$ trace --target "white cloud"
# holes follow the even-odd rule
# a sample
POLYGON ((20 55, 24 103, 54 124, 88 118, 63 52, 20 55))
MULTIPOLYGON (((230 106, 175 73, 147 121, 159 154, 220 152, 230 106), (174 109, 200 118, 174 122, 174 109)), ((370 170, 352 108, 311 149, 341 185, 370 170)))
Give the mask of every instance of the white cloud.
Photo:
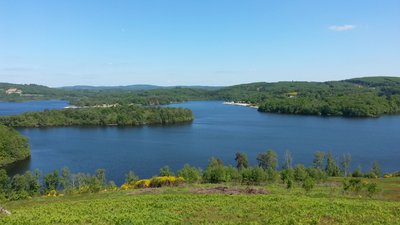
POLYGON ((344 31, 352 30, 356 28, 356 26, 354 25, 333 25, 328 28, 332 31, 333 31, 337 32, 344 31))

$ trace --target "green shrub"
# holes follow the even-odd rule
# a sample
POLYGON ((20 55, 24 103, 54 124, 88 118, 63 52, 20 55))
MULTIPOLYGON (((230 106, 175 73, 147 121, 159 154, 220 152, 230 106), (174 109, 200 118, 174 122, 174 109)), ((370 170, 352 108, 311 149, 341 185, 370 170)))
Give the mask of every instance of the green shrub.
POLYGON ((361 191, 363 186, 362 181, 360 178, 351 178, 349 179, 344 179, 343 182, 343 190, 346 191, 352 191, 357 193, 361 191))
POLYGON ((189 164, 185 164, 183 168, 177 172, 179 177, 183 177, 187 183, 195 183, 200 182, 201 178, 201 171, 199 168, 191 167, 189 164))
POLYGON ((300 164, 301 165, 296 165, 295 169, 294 170, 294 177, 295 181, 299 182, 299 183, 304 181, 308 176, 308 174, 306 169, 304 165, 300 164))
POLYGON ((366 185, 368 196, 371 197, 376 193, 378 192, 378 187, 376 183, 370 183, 366 185))
POLYGON ((314 179, 310 178, 312 177, 307 177, 303 182, 302 186, 307 193, 311 191, 314 187, 315 186, 315 182, 314 179))
POLYGON ((249 168, 241 169, 240 171, 242 183, 248 185, 252 185, 250 184, 257 185, 258 185, 267 180, 267 175, 265 171, 260 167, 251 167, 249 168))
POLYGON ((184 179, 182 177, 168 176, 161 176, 157 177, 153 177, 150 181, 150 187, 155 187, 172 186, 177 186, 183 183, 184 183, 184 179))
POLYGON ((174 172, 171 170, 169 166, 165 166, 161 168, 160 171, 159 176, 174 176, 174 172))
POLYGON ((135 175, 135 173, 133 171, 129 171, 125 176, 125 183, 133 183, 139 180, 139 177, 135 175))

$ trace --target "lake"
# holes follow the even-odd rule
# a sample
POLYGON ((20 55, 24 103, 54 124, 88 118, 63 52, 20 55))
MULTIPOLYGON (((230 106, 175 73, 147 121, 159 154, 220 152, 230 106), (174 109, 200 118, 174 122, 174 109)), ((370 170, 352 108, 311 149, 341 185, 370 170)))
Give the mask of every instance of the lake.
MULTIPOLYGON (((60 128, 44 128, 18 129, 22 134, 29 137, 32 155, 31 159, 17 164, 9 169, 10 174, 37 168, 46 173, 52 170, 67 166, 74 172, 87 172, 94 173, 97 168, 105 168, 109 179, 121 184, 127 171, 132 170, 142 178, 146 178, 158 174, 159 168, 168 164, 174 171, 180 168, 186 163, 200 167, 205 168, 209 158, 213 156, 222 159, 225 163, 234 165, 234 158, 237 151, 247 152, 251 164, 256 165, 256 157, 258 153, 271 149, 276 150, 281 160, 286 149, 292 152, 295 165, 299 163, 311 165, 314 152, 318 150, 331 151, 337 158, 344 153, 352 153, 352 167, 361 166, 363 170, 369 170, 374 160, 378 160, 381 165, 383 171, 390 171, 399 170, 400 152, 400 116, 386 116, 379 118, 356 119, 333 117, 303 116, 262 113, 253 108, 231 105, 225 105, 218 101, 195 101, 170 105, 177 107, 186 107, 193 110, 195 117, 194 123, 169 126, 131 127, 120 128, 116 127, 84 128, 80 127, 60 128)), ((27 110, 46 108, 46 102, 40 101, 36 107, 34 102, 27 104, 27 110)), ((65 106, 66 102, 60 101, 56 103, 50 100, 49 107, 61 108, 65 106)), ((12 103, 22 111, 24 103, 12 103)), ((0 114, 3 109, 2 103, 0 103, 0 114)))
POLYGON ((18 114, 29 111, 41 111, 45 109, 58 109, 63 108, 69 105, 68 102, 59 100, 47 100, 45 101, 38 101, 16 102, 0 102, 0 115, 13 115, 18 114))

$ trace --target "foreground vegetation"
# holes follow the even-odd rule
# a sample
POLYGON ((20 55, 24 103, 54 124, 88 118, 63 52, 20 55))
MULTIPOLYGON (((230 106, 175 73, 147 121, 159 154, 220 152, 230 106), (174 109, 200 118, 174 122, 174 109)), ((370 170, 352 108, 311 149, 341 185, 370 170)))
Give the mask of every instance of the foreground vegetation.
POLYGON ((182 108, 160 107, 142 107, 131 105, 127 105, 123 106, 98 107, 90 108, 71 109, 53 110, 46 110, 42 112, 27 112, 21 115, 7 116, 0 117, 0 123, 13 127, 40 127, 63 126, 107 126, 111 125, 126 126, 134 126, 156 124, 172 124, 176 123, 189 122, 193 120, 193 116, 191 110, 182 108))
POLYGON ((385 174, 385 178, 381 178, 379 165, 374 163, 370 172, 363 173, 357 169, 343 177, 351 157, 348 155, 341 160, 343 169, 339 167, 330 153, 316 152, 312 166, 307 168, 302 165, 292 166, 290 152, 286 153, 284 163, 281 170, 277 169, 277 155, 271 150, 258 154, 258 165, 250 167, 245 154, 238 152, 235 157, 236 166, 225 166, 221 160, 212 157, 204 170, 187 165, 175 173, 167 166, 161 168, 158 175, 148 179, 140 179, 131 171, 126 174, 125 182, 119 187, 106 179, 106 170, 98 169, 94 175, 81 173, 71 174, 67 167, 60 172, 54 171, 42 177, 39 171, 29 172, 9 178, 4 170, 0 170, 0 198, 3 202, 0 209, 11 215, 0 215, 0 224, 154 224, 177 223, 193 224, 206 223, 231 224, 369 224, 400 224, 400 173, 385 174))
POLYGON ((284 82, 268 83, 262 82, 238 85, 217 89, 202 89, 177 87, 148 90, 103 89, 97 90, 71 90, 52 88, 36 85, 19 85, 0 83, 0 101, 22 101, 38 99, 64 99, 77 106, 90 106, 106 104, 115 104, 126 105, 130 104, 149 105, 155 105, 194 100, 218 100, 243 102, 259 106, 259 111, 277 113, 311 115, 358 117, 376 117, 386 114, 400 114, 400 77, 367 77, 340 81, 318 82, 284 82), (24 94, 6 94, 5 90, 13 87, 22 90, 24 94))
MULTIPOLYGON (((379 163, 375 161, 372 166, 370 171, 364 173, 358 168, 350 173, 351 155, 345 154, 340 160, 340 167, 332 154, 317 151, 314 156, 313 165, 308 168, 301 164, 292 167, 292 158, 289 150, 285 154, 284 163, 281 170, 278 170, 278 160, 277 155, 272 149, 257 155, 258 166, 249 166, 246 154, 238 152, 235 157, 236 167, 225 165, 220 159, 214 158, 210 159, 207 167, 203 170, 186 164, 176 174, 167 166, 160 169, 159 175, 149 179, 140 179, 131 170, 126 176, 125 183, 120 186, 124 190, 130 189, 169 186, 177 186, 185 183, 189 184, 200 183, 232 183, 244 185, 262 185, 280 182, 288 189, 293 188, 296 184, 302 187, 306 192, 310 192, 316 185, 325 182, 328 178, 344 176, 348 178, 342 180, 343 191, 364 192, 371 197, 379 191, 378 183, 365 183, 361 178, 376 179, 382 177, 379 163)), ((0 170, 0 200, 18 200, 43 195, 71 194, 96 193, 105 190, 114 190, 118 189, 115 183, 106 179, 106 170, 98 169, 94 175, 84 173, 72 174, 68 168, 62 168, 61 173, 57 170, 42 176, 40 171, 28 171, 24 174, 19 174, 9 177, 4 169, 0 170)), ((400 172, 384 174, 384 178, 400 177, 400 172)))
POLYGON ((0 125, 0 168, 4 166, 15 162, 21 160, 25 159, 30 156, 30 151, 27 138, 24 137, 18 133, 15 129, 7 127, 1 124, 0 125))
POLYGON ((204 223, 223 224, 400 224, 400 203, 366 198, 347 197, 342 195, 336 196, 341 191, 334 187, 319 187, 315 192, 305 195, 302 189, 296 188, 289 191, 278 185, 270 185, 263 187, 267 192, 266 194, 235 194, 231 195, 220 193, 212 193, 208 194, 194 193, 195 189, 215 187, 217 185, 188 185, 179 187, 167 187, 154 189, 144 192, 140 189, 136 190, 106 192, 92 194, 52 197, 40 197, 27 200, 9 202, 3 206, 13 213, 9 216, 0 216, 0 224, 38 224, 42 225, 51 224, 200 224, 204 223))

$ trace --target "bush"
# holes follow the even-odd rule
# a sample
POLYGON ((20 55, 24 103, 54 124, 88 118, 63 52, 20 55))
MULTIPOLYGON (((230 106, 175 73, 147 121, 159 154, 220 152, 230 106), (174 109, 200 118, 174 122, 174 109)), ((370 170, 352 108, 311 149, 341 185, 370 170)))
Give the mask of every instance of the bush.
POLYGON ((50 197, 56 197, 57 195, 57 191, 56 190, 52 190, 48 192, 47 196, 50 197))
POLYGON ((115 182, 111 181, 109 181, 105 190, 106 192, 107 190, 116 191, 117 190, 117 186, 116 186, 115 182))
POLYGON ((222 161, 219 160, 214 158, 211 158, 208 165, 203 174, 203 181, 206 182, 213 183, 217 183, 224 182, 225 180, 225 174, 224 167, 222 161))
POLYGON ((318 168, 308 168, 306 169, 308 174, 311 178, 313 178, 316 182, 320 182, 323 181, 327 179, 327 174, 322 170, 318 168))
POLYGON ((288 179, 286 181, 287 186, 286 184, 286 187, 287 189, 291 189, 293 186, 293 182, 292 178, 288 179))
POLYGON ((178 171, 178 176, 184 178, 186 182, 191 183, 196 183, 200 181, 201 179, 201 173, 200 169, 193 167, 192 168, 189 164, 185 164, 183 168, 182 169, 178 171))
POLYGON ((241 175, 238 170, 237 168, 230 166, 226 167, 224 167, 224 182, 234 182, 238 183, 241 182, 241 175))
POLYGON ((352 191, 357 193, 361 191, 363 186, 362 181, 360 178, 350 178, 352 179, 347 179, 343 180, 343 190, 346 191, 352 191))
POLYGON ((365 176, 363 177, 368 178, 378 178, 378 176, 373 172, 369 172, 363 175, 365 176))
POLYGON ((271 168, 270 168, 266 170, 267 180, 267 181, 271 183, 275 183, 279 178, 279 172, 271 168))
POLYGON ((241 180, 243 184, 249 185, 253 184, 254 185, 258 185, 261 183, 266 181, 267 179, 267 175, 265 171, 260 167, 252 167, 250 168, 245 168, 240 170, 241 180))
POLYGON ((133 183, 139 180, 139 177, 135 175, 136 174, 132 171, 129 171, 128 174, 125 175, 125 183, 133 183))
POLYGON ((149 187, 155 187, 172 186, 177 186, 183 183, 184 183, 184 179, 182 177, 168 176, 162 176, 158 177, 153 177, 150 181, 149 187))
POLYGON ((308 176, 308 174, 304 165, 300 164, 301 165, 297 165, 294 170, 294 177, 295 181, 299 182, 303 182, 308 176))
POLYGON ((305 179, 302 185, 302 186, 305 190, 307 193, 311 191, 314 187, 315 183, 314 179, 310 178, 312 177, 309 177, 305 178, 305 179))
POLYGON ((285 169, 280 172, 280 177, 283 183, 287 183, 288 180, 293 180, 294 178, 294 170, 292 169, 285 169))
POLYGON ((377 184, 375 183, 370 183, 366 185, 368 196, 371 197, 376 193, 378 192, 377 184))
POLYGON ((393 174, 389 173, 386 174, 385 173, 383 177, 385 178, 389 178, 393 177, 393 174))
POLYGON ((169 166, 165 166, 161 168, 160 171, 159 176, 174 176, 174 172, 171 170, 169 166))
POLYGON ((360 167, 356 168, 352 174, 352 177, 362 177, 363 175, 360 168, 358 168, 360 167))
POLYGON ((142 180, 136 181, 132 186, 132 188, 145 188, 150 187, 150 183, 151 183, 150 179, 144 179, 142 180))

